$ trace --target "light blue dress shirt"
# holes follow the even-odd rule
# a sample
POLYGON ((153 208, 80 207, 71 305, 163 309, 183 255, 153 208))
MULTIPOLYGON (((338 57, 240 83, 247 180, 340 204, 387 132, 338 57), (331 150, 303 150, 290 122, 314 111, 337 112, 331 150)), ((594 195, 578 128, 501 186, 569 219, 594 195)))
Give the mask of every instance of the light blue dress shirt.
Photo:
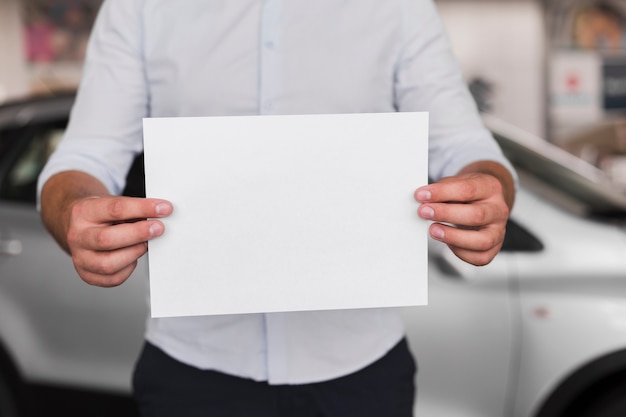
MULTIPOLYGON (((71 169, 84 171, 101 180, 113 194, 124 188, 125 175, 135 155, 142 150, 142 117, 430 111, 429 175, 436 179, 457 173, 459 169, 476 160, 495 160, 509 166, 481 121, 466 88, 432 0, 108 0, 103 5, 92 35, 80 89, 66 136, 42 173, 40 186, 54 173, 71 169)), ((179 361, 204 369, 212 369, 273 384, 318 382, 357 371, 381 357, 403 337, 403 324, 395 309, 352 310, 148 319, 146 338, 179 361)))

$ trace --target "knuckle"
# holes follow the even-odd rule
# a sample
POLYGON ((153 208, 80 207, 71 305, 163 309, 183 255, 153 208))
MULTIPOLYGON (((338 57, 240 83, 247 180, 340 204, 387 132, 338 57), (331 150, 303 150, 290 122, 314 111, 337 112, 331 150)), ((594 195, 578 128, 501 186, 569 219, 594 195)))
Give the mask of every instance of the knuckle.
POLYGON ((499 247, 503 239, 503 234, 499 233, 498 234, 494 233, 486 233, 483 237, 482 245, 481 249, 484 251, 491 251, 495 248, 499 247))
POLYGON ((475 187, 473 183, 469 181, 467 181, 462 184, 460 184, 458 192, 459 194, 459 198, 463 201, 469 201, 473 199, 475 194, 475 187))
POLYGON ((499 244, 499 239, 494 235, 483 230, 479 229, 473 232, 473 236, 467 242, 466 248, 474 252, 473 256, 477 257, 480 254, 492 252, 499 244))
POLYGON ((71 217, 74 218, 80 218, 85 209, 85 202, 84 200, 80 200, 75 203, 71 205, 70 209, 71 217))
POLYGON ((85 212, 86 210, 84 202, 80 201, 72 205, 69 210, 69 226, 71 227, 77 223, 80 223, 85 217, 85 212))
POLYGON ((83 263, 81 259, 76 253, 72 252, 71 255, 71 259, 75 269, 79 276, 83 277, 86 271, 83 265, 83 263))
POLYGON ((112 245, 113 242, 110 233, 108 233, 106 229, 102 229, 97 232, 94 237, 96 246, 99 249, 110 249, 112 245))
POLYGON ((472 214, 471 221, 473 225, 484 225, 487 221, 488 215, 486 211, 483 207, 479 207, 475 210, 473 210, 472 214))
POLYGON ((66 239, 69 247, 71 248, 77 246, 80 240, 80 233, 74 227, 70 227, 67 232, 66 239))
POLYGON ((99 285, 99 275, 93 272, 89 266, 84 263, 82 257, 76 255, 72 255, 72 260, 75 269, 79 277, 85 282, 90 285, 99 285))
POLYGON ((112 218, 110 219, 119 220, 124 218, 124 209, 125 211, 124 202, 120 199, 117 198, 112 200, 109 206, 109 216, 112 218))
POLYGON ((511 213, 511 211, 508 205, 503 203, 502 206, 501 212, 502 214, 502 218, 507 219, 508 219, 511 213))
POLYGON ((99 260, 94 264, 93 268, 93 272, 99 275, 111 276, 116 272, 118 268, 112 260, 107 256, 101 256, 99 260))
POLYGON ((110 287, 116 287, 121 285, 126 282, 126 281, 130 276, 135 269, 138 261, 134 261, 128 265, 109 280, 110 287))
POLYGON ((495 177, 493 176, 489 176, 490 183, 493 190, 498 193, 502 193, 503 189, 502 183, 495 177))
POLYGON ((498 239, 496 239, 493 235, 488 235, 483 243, 483 250, 487 251, 492 249, 498 245, 498 239))
POLYGON ((89 285, 103 287, 108 287, 120 285, 124 280, 123 276, 119 276, 119 270, 118 266, 112 258, 106 254, 97 256, 97 259, 94 260, 92 256, 85 256, 82 250, 77 253, 72 253, 71 258, 78 276, 89 285))

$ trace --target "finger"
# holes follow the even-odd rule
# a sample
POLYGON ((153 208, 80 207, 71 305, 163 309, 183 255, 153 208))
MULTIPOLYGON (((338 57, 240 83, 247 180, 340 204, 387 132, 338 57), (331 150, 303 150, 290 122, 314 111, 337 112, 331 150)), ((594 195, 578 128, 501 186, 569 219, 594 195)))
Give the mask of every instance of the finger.
POLYGON ((415 191, 415 199, 419 202, 471 202, 486 199, 495 194, 502 193, 500 182, 493 176, 482 174, 472 174, 455 177, 445 178, 438 182, 420 188, 415 191))
POLYGON ((82 200, 75 204, 73 208, 73 218, 80 218, 93 223, 112 223, 128 221, 136 219, 157 218, 168 216, 173 210, 171 203, 165 200, 128 197, 97 197, 82 200))
POLYGON ((450 247, 451 250, 457 257, 466 262, 476 266, 483 266, 488 264, 494 259, 498 252, 499 251, 495 249, 490 251, 472 251, 464 249, 454 247, 450 247))
POLYGON ((136 262, 126 266, 126 267, 114 274, 108 275, 101 275, 88 272, 79 273, 81 279, 91 285, 100 287, 109 288, 118 286, 122 284, 129 278, 136 267, 137 263, 136 262))
POLYGON ((81 251, 72 257, 75 267, 81 278, 92 285, 105 286, 114 286, 119 285, 127 279, 136 266, 137 260, 147 252, 147 246, 144 242, 115 251, 104 251, 100 252, 86 251, 81 251))
POLYGON ((78 246, 81 248, 96 251, 110 251, 135 245, 142 242, 145 242, 153 238, 160 236, 164 233, 164 225, 159 220, 144 220, 131 223, 120 223, 113 225, 91 227, 84 230, 82 234, 78 234, 79 241, 70 241, 70 247, 78 246))
POLYGON ((504 222, 509 214, 504 205, 500 206, 496 204, 479 203, 469 204, 459 204, 437 203, 435 204, 424 204, 418 208, 418 214, 422 219, 434 221, 474 227, 488 225, 495 222, 504 222))
POLYGON ((497 251, 501 246, 504 239, 504 228, 496 227, 489 227, 473 229, 461 228, 446 225, 438 223, 435 223, 430 226, 429 231, 431 237, 459 250, 465 250, 475 252, 484 252, 497 251))

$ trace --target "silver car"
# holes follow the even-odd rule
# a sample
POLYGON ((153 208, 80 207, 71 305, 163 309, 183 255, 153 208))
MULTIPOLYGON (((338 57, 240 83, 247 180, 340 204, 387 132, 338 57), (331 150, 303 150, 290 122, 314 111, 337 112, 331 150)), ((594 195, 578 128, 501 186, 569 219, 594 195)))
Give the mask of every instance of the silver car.
MULTIPOLYGON (((626 197, 619 193, 598 170, 538 138, 485 115, 485 121, 520 172, 521 184, 502 253, 487 267, 473 267, 458 260, 447 249, 431 241, 429 257, 429 306, 402 309, 406 322, 409 341, 419 363, 416 415, 431 417, 625 417, 626 411, 626 197)), ((138 415, 130 396, 130 375, 143 341, 144 322, 148 313, 146 262, 141 262, 135 276, 120 287, 109 289, 91 287, 78 278, 67 255, 60 250, 43 227, 36 210, 35 185, 40 170, 62 134, 74 99, 72 94, 35 98, 0 106, 0 417, 25 416, 35 414, 71 416, 138 415)), ((126 195, 143 195, 143 173, 141 156, 131 168, 126 195)))

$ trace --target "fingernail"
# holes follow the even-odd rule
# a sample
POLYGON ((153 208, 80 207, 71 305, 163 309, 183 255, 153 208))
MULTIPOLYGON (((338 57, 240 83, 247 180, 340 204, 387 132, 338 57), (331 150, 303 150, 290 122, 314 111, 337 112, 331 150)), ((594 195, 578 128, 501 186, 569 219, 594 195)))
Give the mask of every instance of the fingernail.
POLYGON ((163 202, 164 203, 158 203, 155 207, 155 211, 157 215, 166 215, 171 213, 171 205, 163 202))
POLYGON ((422 217, 424 219, 430 220, 434 218, 434 210, 429 206, 425 206, 427 207, 422 207, 420 211, 420 217, 422 217))
POLYGON ((150 238, 151 236, 151 238, 160 236, 163 232, 163 228, 161 224, 159 223, 152 223, 149 228, 150 238))
POLYGON ((432 195, 430 191, 428 190, 419 190, 416 195, 417 200, 422 202, 429 201, 432 197, 432 195))
POLYGON ((430 232, 432 237, 438 240, 442 240, 443 239, 445 235, 444 230, 441 226, 435 225, 433 227, 432 225, 430 232))

